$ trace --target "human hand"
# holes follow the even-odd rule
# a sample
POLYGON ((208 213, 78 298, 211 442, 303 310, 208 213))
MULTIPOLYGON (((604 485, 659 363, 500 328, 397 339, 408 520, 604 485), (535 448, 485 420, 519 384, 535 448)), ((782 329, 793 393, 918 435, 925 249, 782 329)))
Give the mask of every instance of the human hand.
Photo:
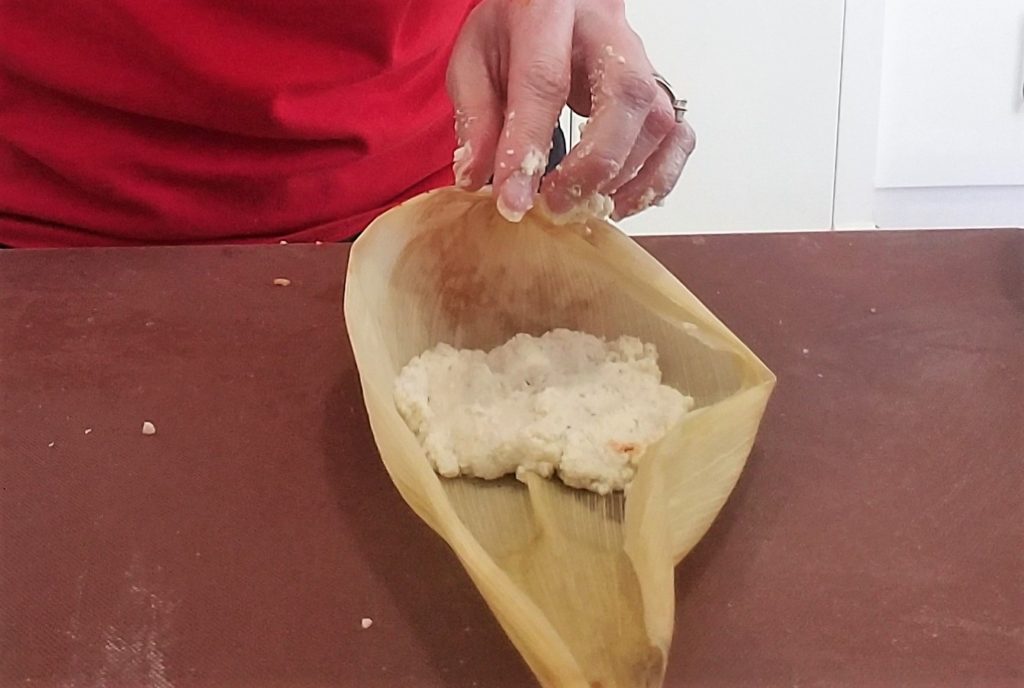
POLYGON ((614 201, 616 219, 632 215, 663 199, 675 185, 695 144, 694 132, 687 123, 677 123, 668 95, 656 83, 643 44, 627 23, 622 0, 483 0, 470 14, 456 42, 448 71, 448 89, 456 108, 456 128, 460 145, 455 155, 456 185, 473 191, 483 186, 492 175, 498 209, 508 220, 517 221, 533 206, 559 113, 566 102, 576 112, 590 118, 579 143, 544 180, 540 191, 552 213, 561 214, 606 195, 614 201))

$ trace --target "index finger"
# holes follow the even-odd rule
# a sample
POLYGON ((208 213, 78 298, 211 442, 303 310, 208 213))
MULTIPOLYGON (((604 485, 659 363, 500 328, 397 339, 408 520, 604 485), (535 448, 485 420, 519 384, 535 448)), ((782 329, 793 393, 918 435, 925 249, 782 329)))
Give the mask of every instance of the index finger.
POLYGON ((495 156, 494 184, 499 210, 506 219, 517 222, 532 206, 552 143, 552 134, 569 92, 573 20, 574 14, 570 2, 536 2, 509 5, 509 62, 506 84, 506 118, 495 156))

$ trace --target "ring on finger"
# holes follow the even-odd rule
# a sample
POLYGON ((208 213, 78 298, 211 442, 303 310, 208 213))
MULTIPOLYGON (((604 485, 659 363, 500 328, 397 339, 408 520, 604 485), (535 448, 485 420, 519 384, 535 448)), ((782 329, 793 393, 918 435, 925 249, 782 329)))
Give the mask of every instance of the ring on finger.
POLYGON ((675 121, 681 124, 684 120, 684 116, 687 111, 688 100, 677 98, 670 84, 663 76, 654 71, 653 76, 655 81, 667 94, 671 102, 672 107, 675 114, 675 121))

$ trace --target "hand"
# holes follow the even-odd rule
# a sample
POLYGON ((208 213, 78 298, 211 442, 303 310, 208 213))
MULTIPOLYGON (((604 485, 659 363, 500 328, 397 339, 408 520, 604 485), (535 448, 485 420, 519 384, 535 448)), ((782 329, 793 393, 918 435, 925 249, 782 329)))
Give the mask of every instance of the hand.
POLYGON ((448 73, 448 89, 456 108, 456 129, 461 147, 455 153, 456 185, 477 190, 492 176, 499 211, 508 219, 516 222, 533 206, 559 113, 566 102, 576 112, 590 118, 579 143, 544 181, 541 193, 553 213, 563 213, 602 194, 613 198, 616 220, 635 213, 663 199, 675 185, 696 142, 690 125, 676 122, 668 95, 653 81, 653 70, 641 41, 626 22, 622 0, 483 0, 470 14, 456 42, 448 73))

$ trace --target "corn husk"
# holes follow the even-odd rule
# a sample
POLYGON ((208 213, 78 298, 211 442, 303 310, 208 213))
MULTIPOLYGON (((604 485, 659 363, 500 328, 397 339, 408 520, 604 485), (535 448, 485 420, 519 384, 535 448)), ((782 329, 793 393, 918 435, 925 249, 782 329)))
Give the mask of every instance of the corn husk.
POLYGON ((516 225, 502 219, 489 194, 443 189, 420 196, 380 216, 355 243, 350 254, 345 297, 345 315, 372 430, 386 468, 405 501, 451 547, 517 649, 543 686, 661 686, 674 620, 673 566, 703 537, 739 477, 775 379, 770 371, 665 268, 613 225, 596 219, 569 226, 556 226, 538 209, 516 225), (491 349, 520 331, 538 335, 558 326, 612 338, 626 333, 657 345, 664 382, 695 398, 695 409, 658 444, 647 449, 628 493, 604 496, 565 487, 556 480, 530 476, 525 483, 514 480, 439 479, 394 405, 393 383, 409 359, 442 341, 460 348, 491 349))

